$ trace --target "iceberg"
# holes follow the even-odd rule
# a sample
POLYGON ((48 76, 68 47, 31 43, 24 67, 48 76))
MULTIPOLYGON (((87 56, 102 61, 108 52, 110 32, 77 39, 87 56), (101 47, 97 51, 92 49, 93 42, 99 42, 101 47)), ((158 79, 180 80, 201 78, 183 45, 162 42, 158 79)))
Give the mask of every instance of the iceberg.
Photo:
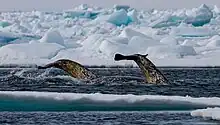
POLYGON ((111 15, 108 19, 107 21, 111 23, 117 25, 115 26, 127 25, 131 22, 130 21, 126 11, 124 9, 120 9, 122 10, 119 10, 111 14, 111 15))
POLYGON ((189 24, 192 24, 194 26, 202 26, 210 22, 210 21, 213 17, 213 13, 207 5, 203 4, 200 7, 192 9, 193 10, 186 11, 187 18, 186 18, 185 22, 189 24))

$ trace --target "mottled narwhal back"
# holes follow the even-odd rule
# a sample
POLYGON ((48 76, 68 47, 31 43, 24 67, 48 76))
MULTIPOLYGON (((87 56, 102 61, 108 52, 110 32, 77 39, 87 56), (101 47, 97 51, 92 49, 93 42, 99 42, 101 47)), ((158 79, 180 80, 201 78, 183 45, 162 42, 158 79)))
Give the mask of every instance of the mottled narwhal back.
POLYGON ((152 62, 147 58, 145 57, 149 54, 145 55, 143 55, 137 54, 125 56, 120 54, 115 54, 115 61, 126 60, 131 60, 135 61, 140 68, 143 73, 144 73, 146 80, 146 82, 150 83, 161 84, 167 84, 168 82, 167 78, 161 73, 163 72, 160 72, 152 62))
POLYGON ((83 80, 85 80, 92 79, 96 77, 92 72, 80 64, 74 61, 73 61, 66 59, 62 59, 57 61, 56 61, 52 63, 46 65, 42 67, 43 66, 39 66, 38 69, 44 69, 53 67, 61 69, 65 71, 73 77, 76 78, 83 80))

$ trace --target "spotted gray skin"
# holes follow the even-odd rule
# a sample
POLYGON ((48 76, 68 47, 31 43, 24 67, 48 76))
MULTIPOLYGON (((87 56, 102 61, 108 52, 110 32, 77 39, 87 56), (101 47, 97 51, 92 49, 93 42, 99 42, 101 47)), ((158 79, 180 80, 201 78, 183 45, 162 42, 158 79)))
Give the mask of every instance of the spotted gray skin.
POLYGON ((80 64, 74 61, 66 59, 63 59, 56 61, 52 63, 48 64, 44 66, 38 66, 38 69, 44 69, 53 67, 61 69, 65 71, 70 75, 75 78, 82 80, 88 80, 96 78, 96 75, 94 74, 89 70, 80 64))
POLYGON ((145 57, 149 55, 147 54, 148 55, 143 55, 137 54, 125 56, 120 54, 116 54, 114 59, 116 60, 114 61, 127 60, 131 60, 135 61, 143 73, 145 77, 145 82, 149 83, 160 84, 168 84, 169 82, 167 78, 163 75, 161 71, 159 71, 153 63, 147 58, 145 57))

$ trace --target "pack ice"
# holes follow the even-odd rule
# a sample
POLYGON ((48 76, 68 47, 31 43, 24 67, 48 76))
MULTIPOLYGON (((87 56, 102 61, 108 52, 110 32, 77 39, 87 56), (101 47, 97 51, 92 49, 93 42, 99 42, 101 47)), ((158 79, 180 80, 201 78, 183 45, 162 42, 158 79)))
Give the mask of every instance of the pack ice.
POLYGON ((190 9, 150 10, 140 10, 124 5, 116 5, 111 8, 102 8, 84 4, 61 12, 48 12, 38 11, 22 12, 18 11, 8 12, 2 12, 0 15, 0 61, 1 65, 8 64, 44 64, 58 59, 65 58, 71 59, 79 62, 84 65, 136 65, 132 61, 116 62, 113 59, 114 53, 131 54, 137 53, 144 54, 148 53, 151 60, 158 66, 220 66, 220 61, 218 57, 220 50, 220 38, 219 34, 220 28, 219 24, 220 20, 220 12, 218 6, 209 6, 202 4, 201 6, 190 9))

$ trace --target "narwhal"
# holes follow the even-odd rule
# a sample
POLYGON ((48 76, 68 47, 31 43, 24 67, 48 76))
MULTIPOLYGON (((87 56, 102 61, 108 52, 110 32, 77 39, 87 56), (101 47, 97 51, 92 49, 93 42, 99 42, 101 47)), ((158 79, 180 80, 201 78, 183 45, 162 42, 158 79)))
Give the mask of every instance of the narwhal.
MULTIPOLYGON (((125 56, 120 54, 115 54, 115 58, 114 56, 115 61, 124 60, 131 60, 135 61, 142 71, 145 77, 145 82, 150 83, 160 84, 164 84, 168 83, 168 81, 166 77, 160 72, 152 62, 147 58, 145 57, 149 54, 145 55, 143 55, 137 54, 125 56)), ((73 77, 82 80, 92 80, 96 78, 98 78, 97 75, 82 65, 74 61, 66 59, 61 59, 51 63, 50 63, 44 66, 38 66, 38 69, 44 69, 54 67, 54 68, 58 68, 63 70, 73 77)))
POLYGON ((162 84, 168 84, 169 82, 168 80, 163 74, 160 70, 158 70, 156 66, 147 58, 145 58, 149 55, 147 54, 145 55, 137 54, 125 56, 120 54, 115 54, 115 58, 114 56, 115 61, 126 60, 132 60, 136 62, 136 63, 139 67, 143 73, 145 78, 145 82, 149 83, 162 84))
POLYGON ((88 69, 82 65, 74 61, 66 59, 62 59, 58 60, 52 63, 50 63, 44 66, 38 66, 38 69, 44 69, 54 67, 54 68, 58 68, 63 70, 73 77, 81 80, 88 80, 96 78, 97 76, 92 72, 88 69))

